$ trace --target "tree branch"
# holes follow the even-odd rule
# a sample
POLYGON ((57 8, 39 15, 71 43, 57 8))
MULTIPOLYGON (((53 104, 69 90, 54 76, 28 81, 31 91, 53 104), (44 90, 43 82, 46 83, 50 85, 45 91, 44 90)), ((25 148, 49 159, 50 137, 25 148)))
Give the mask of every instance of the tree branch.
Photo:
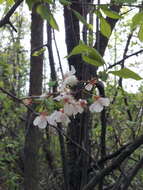
POLYGON ((124 145, 116 151, 112 153, 107 155, 106 157, 102 158, 101 159, 97 161, 98 165, 102 165, 102 163, 107 162, 105 161, 112 160, 110 159, 117 157, 120 153, 121 155, 121 152, 131 143, 129 143, 124 145))
POLYGON ((10 25, 14 30, 14 31, 18 32, 17 31, 10 21, 10 18, 13 14, 17 8, 23 1, 24 0, 17 0, 15 3, 7 13, 0 21, 0 27, 2 27, 7 24, 11 24, 10 25))
POLYGON ((143 52, 143 48, 142 50, 140 50, 136 52, 135 52, 132 54, 126 56, 121 60, 117 62, 112 65, 109 65, 108 69, 110 69, 117 65, 120 65, 122 62, 131 57, 139 54, 143 52))
POLYGON ((2 91, 2 92, 10 97, 16 102, 23 104, 28 110, 37 115, 37 114, 30 106, 25 104, 22 99, 20 99, 15 96, 6 90, 1 87, 0 86, 0 91, 2 91))
MULTIPOLYGON (((107 37, 103 36, 101 32, 100 31, 99 36, 100 45, 99 50, 100 54, 103 56, 109 40, 107 37)), ((107 17, 106 20, 110 25, 111 26, 111 30, 112 32, 114 28, 118 20, 119 19, 114 19, 107 17)), ((111 8, 111 10, 116 12, 119 13, 122 6, 121 5, 117 5, 113 4, 113 0, 111 0, 110 10, 111 8)), ((97 40, 94 46, 94 48, 98 49, 97 48, 98 44, 97 40)))
POLYGON ((98 168, 99 168, 97 163, 94 159, 90 154, 91 153, 88 153, 86 149, 75 141, 73 139, 67 135, 66 134, 62 129, 54 126, 51 126, 54 128, 64 136, 68 139, 67 140, 71 141, 71 143, 72 143, 78 148, 81 150, 94 162, 98 168))
POLYGON ((132 154, 139 146, 143 144, 143 135, 142 135, 138 137, 135 141, 125 148, 126 149, 121 152, 121 153, 109 166, 105 168, 95 175, 83 189, 84 190, 91 190, 97 185, 98 185, 101 180, 102 179, 106 176, 110 174, 109 173, 118 168, 126 158, 132 154))
POLYGON ((133 179, 137 174, 140 168, 141 169, 143 165, 143 156, 138 162, 133 169, 129 170, 128 173, 125 174, 127 175, 123 175, 120 180, 115 183, 112 189, 113 190, 127 190, 133 179))

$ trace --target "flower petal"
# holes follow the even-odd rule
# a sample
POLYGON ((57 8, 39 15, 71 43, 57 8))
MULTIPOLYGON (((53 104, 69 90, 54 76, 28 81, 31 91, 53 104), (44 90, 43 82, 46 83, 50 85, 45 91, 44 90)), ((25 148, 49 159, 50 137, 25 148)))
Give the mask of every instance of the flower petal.
POLYGON ((56 113, 55 112, 57 111, 53 112, 50 116, 47 116, 47 120, 49 124, 53 126, 57 126, 57 124, 55 120, 56 120, 56 113))
POLYGON ((41 120, 41 121, 38 126, 40 129, 45 129, 47 125, 47 121, 45 120, 41 120))
POLYGON ((98 102, 99 101, 103 106, 109 106, 110 102, 109 98, 101 98, 103 97, 99 98, 98 102))
POLYGON ((70 72, 72 75, 76 73, 76 71, 73 65, 71 65, 71 69, 70 72))
POLYGON ((89 110, 93 113, 94 112, 100 112, 104 109, 103 108, 102 104, 101 104, 96 101, 96 102, 92 104, 89 106, 89 110))
POLYGON ((69 116, 71 116, 74 112, 74 106, 71 104, 66 103, 64 106, 64 113, 68 115, 69 116))
POLYGON ((91 91, 93 87, 93 85, 89 83, 89 84, 86 85, 85 88, 87 91, 91 91))
POLYGON ((41 117, 39 116, 38 116, 34 119, 33 124, 34 126, 38 126, 41 121, 41 117))

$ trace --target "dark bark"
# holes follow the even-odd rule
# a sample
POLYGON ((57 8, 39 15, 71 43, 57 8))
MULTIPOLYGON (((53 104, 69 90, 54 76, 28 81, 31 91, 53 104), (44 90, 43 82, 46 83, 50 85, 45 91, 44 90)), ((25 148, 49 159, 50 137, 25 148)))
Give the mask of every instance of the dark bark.
MULTIPOLYGON (((79 20, 77 18, 73 13, 72 11, 67 8, 69 7, 64 7, 64 14, 65 30, 66 42, 68 55, 70 53, 75 46, 79 44, 80 36, 79 20)), ((79 80, 81 80, 82 76, 81 77, 82 71, 82 61, 80 56, 78 55, 76 56, 72 56, 68 59, 69 63, 69 65, 73 65, 74 66, 76 70, 76 74, 79 80)), ((71 8, 81 13, 81 8, 79 4, 78 7, 76 3, 72 3, 71 8)))
MULTIPOLYGON (((24 189, 27 190, 38 190, 39 188, 39 170, 38 153, 40 145, 41 134, 40 133, 38 129, 38 127, 33 126, 33 123, 34 115, 28 112, 28 123, 26 131, 25 143, 24 150, 24 189)), ((31 55, 30 70, 30 82, 29 95, 41 95, 42 91, 42 80, 43 60, 43 55, 38 56, 36 57, 31 55)), ((31 27, 31 52, 33 51, 32 50, 43 45, 43 21, 39 15, 35 12, 35 6, 32 11, 32 15, 31 22, 32 20, 31 27)))
MULTIPOLYGON (((89 157, 85 154, 77 149, 71 142, 67 143, 68 158, 69 176, 70 190, 78 190, 82 189, 85 184, 87 183, 88 177, 88 171, 90 163, 90 161, 89 157)), ((90 153, 90 137, 89 139, 91 127, 90 118, 90 114, 91 113, 87 112, 77 116, 72 121, 70 125, 69 124, 68 134, 74 141, 81 145, 85 146, 86 150, 90 153)), ((67 48, 68 54, 69 54, 74 47, 79 44, 80 36, 79 22, 78 20, 72 12, 72 11, 65 7, 64 10, 65 27, 66 41, 67 48)), ((79 80, 90 80, 91 78, 96 76, 96 74, 97 68, 91 65, 84 63, 83 62, 80 55, 75 55, 77 56, 71 56, 69 59, 69 65, 73 65, 75 67, 76 71, 76 75, 79 80)), ((105 145, 106 125, 106 121, 105 110, 104 110, 101 117, 102 121, 101 120, 103 128, 102 133, 102 155, 106 156, 105 155, 105 145)), ((71 6, 71 8, 77 11, 81 14, 86 18, 87 10, 85 11, 85 7, 81 5, 76 3, 79 1, 74 1, 71 6)), ((108 42, 108 39, 103 36, 100 33, 100 40, 106 42, 100 44, 100 51, 101 55, 103 55, 108 42)), ((108 19, 111 25, 112 30, 113 29, 117 21, 109 18, 106 18, 108 19)), ((119 13, 119 9, 120 10, 118 6, 117 7, 112 6, 112 10, 116 8, 119 13)), ((82 94, 82 98, 88 98, 88 96, 82 94)), ((75 96, 81 98, 81 94, 79 93, 75 96)), ((85 34, 84 35, 84 39, 86 43, 86 41, 85 34)), ((85 1, 88 2, 90 1, 85 1)))
POLYGON ((69 184, 68 169, 67 161, 65 147, 64 139, 63 135, 61 131, 62 126, 59 124, 58 127, 59 128, 58 133, 59 137, 60 147, 61 157, 63 170, 64 180, 64 190, 69 190, 69 184))
MULTIPOLYGON (((54 58, 52 44, 52 29, 48 22, 47 23, 47 44, 49 59, 49 61, 51 73, 50 76, 51 74, 51 80, 56 82, 57 79, 55 67, 55 63, 54 58)), ((57 87, 57 85, 54 85, 53 88, 53 92, 55 92, 57 87)))
MULTIPOLYGON (((90 161, 89 157, 85 154, 77 149, 71 142, 67 143, 68 158, 69 176, 70 190, 78 190, 83 189, 83 186, 87 183, 88 179, 88 170, 90 166, 90 161)), ((85 146, 86 150, 90 153, 90 140, 91 122, 90 124, 91 117, 88 111, 81 115, 77 115, 72 121, 70 125, 69 124, 68 134, 74 141, 81 145, 85 146)), ((65 30, 66 38, 66 42, 68 55, 74 47, 79 44, 80 36, 79 22, 71 10, 66 7, 64 7, 65 30)), ((76 75, 79 80, 89 80, 96 76, 97 68, 91 65, 87 64, 83 62, 80 55, 79 55, 69 57, 69 65, 73 65, 76 70, 76 75)), ((105 145, 106 127, 106 119, 105 110, 101 113, 102 132, 101 136, 102 142, 102 151, 101 149, 102 159, 106 155, 105 151, 106 147, 105 145)), ((85 8, 82 4, 86 2, 84 1, 80 4, 78 1, 73 1, 71 8, 77 11, 81 14, 86 18, 88 6, 85 12, 85 8)), ((99 38, 100 36, 99 43, 100 41, 99 51, 101 54, 103 56, 109 40, 99 33, 99 38)), ((112 31, 117 21, 113 19, 107 18, 107 20, 111 26, 112 31)), ((79 93, 75 95, 78 98, 88 98, 88 96, 84 94, 79 93)), ((111 5, 111 9, 119 12, 120 8, 119 6, 111 5)), ((86 43, 86 38, 84 33, 84 40, 86 43)), ((101 94, 101 96, 105 97, 105 94, 101 94)), ((96 42, 95 47, 96 49, 97 44, 96 42)), ((88 3, 91 1, 86 1, 88 3)), ((81 87, 80 85, 77 89, 81 87)), ((86 31, 86 28, 83 29, 86 31)))
MULTIPOLYGON (((106 48, 108 44, 109 38, 108 38, 104 36, 100 33, 99 34, 99 41, 100 42, 96 41, 94 47, 96 50, 98 46, 98 50, 102 56, 104 55, 106 48), (98 44, 99 42, 99 46, 98 44)), ((111 30, 112 32, 114 28, 118 20, 119 19, 114 19, 107 17, 106 20, 110 25, 111 26, 111 30)), ((115 4, 113 4, 114 0, 111 0, 111 4, 112 4, 110 7, 110 9, 118 13, 120 12, 121 6, 120 4, 120 6, 115 4)))
MULTIPOLYGON (((32 56, 31 54, 30 69, 30 82, 29 95, 40 95, 42 92, 42 83, 43 65, 43 55, 37 56, 32 56)), ((32 53, 34 48, 35 50, 38 46, 39 47, 43 46, 43 21, 40 16, 36 13, 35 9, 33 7, 32 14, 31 32, 31 51, 32 53)))
POLYGON ((120 166, 124 160, 130 156, 135 150, 143 144, 143 135, 142 135, 139 137, 123 150, 119 156, 108 166, 95 175, 83 189, 84 190, 93 190, 93 188, 99 184, 100 180, 101 180, 106 176, 110 174, 110 172, 111 172, 119 167, 120 167, 120 166))
POLYGON ((114 184, 111 190, 127 190, 129 186, 130 186, 133 179, 137 174, 140 169, 142 168, 143 164, 143 156, 137 163, 134 167, 127 172, 125 173, 127 174, 123 174, 119 180, 114 184))
MULTIPOLYGON (((68 169, 69 167, 69 180, 70 190, 78 190, 80 189, 81 175, 81 168, 79 165, 79 158, 80 160, 79 150, 74 145, 72 142, 68 142, 67 145, 68 169)), ((66 42, 68 55, 70 53, 73 48, 77 45, 78 45, 80 38, 80 34, 79 21, 73 13, 73 12, 66 7, 64 7, 64 14, 65 28, 66 42)), ((81 135, 80 126, 80 117, 77 117, 76 115, 76 119, 73 119, 69 126, 68 132, 68 136, 72 138, 76 143, 80 144, 80 133, 81 135)), ((77 56, 73 56, 69 58, 69 65, 73 65, 75 67, 76 71, 76 75, 80 81, 82 78, 82 61, 80 56, 78 54, 77 56)), ((71 8, 81 13, 81 7, 74 3, 72 3, 71 8)))

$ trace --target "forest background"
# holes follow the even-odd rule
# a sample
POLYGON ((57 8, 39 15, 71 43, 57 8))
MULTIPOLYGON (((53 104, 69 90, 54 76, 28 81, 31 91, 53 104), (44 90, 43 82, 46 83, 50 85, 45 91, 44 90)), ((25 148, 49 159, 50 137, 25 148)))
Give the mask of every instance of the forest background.
MULTIPOLYGON (((142 83, 143 73, 142 65, 143 19, 143 2, 134 0, 114 0, 108 1, 96 0, 25 0, 0 0, 1 19, 0 24, 0 108, 1 112, 0 117, 0 190, 95 190, 108 190, 143 189, 143 173, 141 169, 143 164, 142 150, 143 138, 142 130, 143 124, 143 87, 142 83), (57 96, 63 97, 62 93, 72 97, 72 102, 77 110, 70 114, 65 112, 65 99, 55 100, 57 96), (63 119, 45 120, 55 112, 65 114, 63 119), (101 110, 89 111, 94 103, 99 103, 101 110), (104 100, 111 99, 108 107, 103 103, 97 101, 101 98, 104 100), (79 105, 80 99, 84 100, 85 105, 79 105), (37 117, 41 123, 34 123, 37 117), (76 72, 72 72, 73 65, 76 72), (70 71, 66 72, 69 67, 70 71)), ((72 105, 68 102, 68 106, 72 105)))

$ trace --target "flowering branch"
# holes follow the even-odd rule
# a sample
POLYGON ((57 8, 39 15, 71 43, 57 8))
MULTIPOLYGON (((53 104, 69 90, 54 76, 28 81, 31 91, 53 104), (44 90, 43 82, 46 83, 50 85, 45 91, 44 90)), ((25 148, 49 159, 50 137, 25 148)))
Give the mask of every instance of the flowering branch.
POLYGON ((22 104, 29 110, 36 115, 38 114, 28 105, 24 103, 24 101, 14 95, 1 87, 0 86, 0 91, 1 91, 5 94, 6 94, 10 97, 15 101, 22 104))
MULTIPOLYGON (((39 114, 41 116, 37 116, 34 121, 34 125, 37 126, 42 129, 46 127, 47 126, 47 122, 51 125, 56 127, 58 123, 62 123, 65 127, 66 126, 71 122, 70 117, 80 114, 84 112, 84 110, 88 108, 88 102, 84 99, 78 99, 78 100, 74 98, 73 93, 70 88, 78 84, 79 82, 75 75, 75 68, 71 65, 71 70, 64 75, 64 81, 62 81, 59 87, 59 95, 53 98, 53 101, 57 102, 57 104, 61 104, 60 105, 59 109, 55 110, 49 116, 49 110, 45 110, 39 114)), ((89 109, 92 113, 97 112, 101 112, 104 108, 104 106, 108 106, 110 102, 108 98, 105 98, 103 93, 100 93, 101 96, 97 96, 93 95, 93 102, 90 106, 89 104, 89 109)), ((84 90, 91 91, 95 86, 99 88, 99 84, 103 84, 94 79, 91 79, 93 80, 87 82, 81 90, 84 90)), ((45 99, 48 98, 48 95, 41 95, 41 98, 45 99)))

